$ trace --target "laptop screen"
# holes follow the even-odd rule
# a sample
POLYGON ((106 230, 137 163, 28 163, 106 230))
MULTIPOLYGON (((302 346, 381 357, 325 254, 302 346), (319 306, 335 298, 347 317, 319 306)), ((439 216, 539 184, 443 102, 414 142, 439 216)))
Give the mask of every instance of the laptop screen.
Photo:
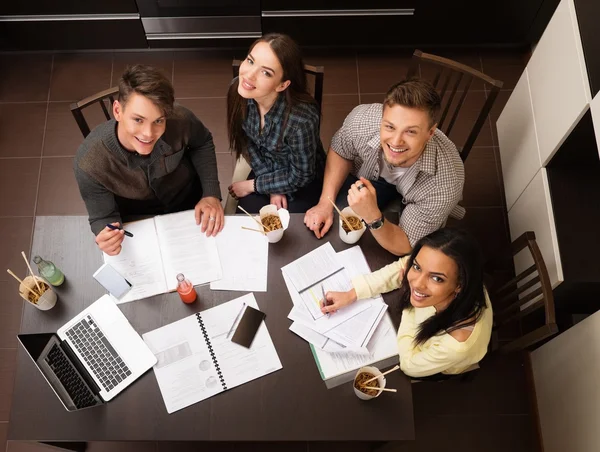
POLYGON ((19 340, 25 349, 30 355, 34 362, 36 362, 45 348, 46 346, 53 337, 56 337, 56 335, 52 333, 40 333, 36 334, 28 334, 18 335, 19 340))

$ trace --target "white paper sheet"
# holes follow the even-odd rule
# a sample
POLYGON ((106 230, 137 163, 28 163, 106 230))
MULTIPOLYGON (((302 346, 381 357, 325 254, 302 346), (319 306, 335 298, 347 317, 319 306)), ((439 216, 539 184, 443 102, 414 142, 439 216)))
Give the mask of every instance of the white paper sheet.
POLYGON ((282 268, 282 271, 288 276, 296 291, 301 292, 325 279, 343 268, 331 244, 329 242, 308 253, 282 268))
POLYGON ((265 236, 257 232, 242 229, 242 226, 256 229, 256 223, 250 218, 246 216, 225 216, 225 225, 222 231, 215 237, 223 271, 221 279, 210 283, 211 290, 227 290, 242 291, 263 292, 267 291, 268 261, 268 242, 265 236))
MULTIPOLYGON (((204 338, 197 318, 195 314, 145 334, 143 339, 158 359, 154 369, 161 393, 169 414, 224 391, 216 368, 204 338)), ((265 323, 260 327, 249 350, 228 340, 226 336, 241 308, 244 303, 258 309, 253 293, 244 296, 202 312, 200 314, 227 389, 240 385, 282 368, 281 364, 265 323)))
POLYGON ((155 228, 154 218, 125 224, 125 229, 132 233, 135 237, 125 237, 122 243, 122 251, 116 256, 109 256, 103 253, 104 261, 112 266, 115 270, 132 284, 131 290, 120 299, 116 299, 118 304, 145 298, 168 291, 163 269, 161 254, 155 228))
POLYGON ((172 214, 155 217, 156 229, 162 256, 165 277, 169 291, 177 288, 177 274, 182 273, 191 281, 193 285, 197 285, 220 279, 222 274, 220 261, 215 238, 206 236, 201 230, 200 226, 195 224, 194 210, 190 210, 172 214))

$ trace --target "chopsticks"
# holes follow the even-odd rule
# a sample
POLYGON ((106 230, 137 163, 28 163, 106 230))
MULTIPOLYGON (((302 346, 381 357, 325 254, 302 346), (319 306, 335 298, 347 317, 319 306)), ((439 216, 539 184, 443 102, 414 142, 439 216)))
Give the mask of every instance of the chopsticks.
POLYGON ((242 229, 252 231, 258 232, 264 235, 264 232, 260 230, 256 229, 243 226, 241 226, 242 229))
POLYGON ((41 289, 39 294, 25 285, 26 284, 9 269, 7 269, 7 272, 12 276, 26 289, 30 292, 36 297, 38 298, 41 297, 41 289))
POLYGON ((388 392, 397 392, 397 390, 395 389, 383 388, 368 386, 361 386, 361 388, 368 389, 383 391, 388 392))
POLYGON ((345 223, 349 230, 349 231, 353 231, 354 230, 346 218, 342 213, 335 203, 333 202, 329 196, 327 198, 329 201, 333 206, 335 208, 339 215, 345 223))
POLYGON ((238 205, 237 207, 245 213, 250 217, 262 228, 263 234, 266 234, 266 232, 270 232, 270 230, 268 229, 260 222, 253 216, 245 210, 245 209, 238 205))
POLYGON ((38 282, 37 281, 28 260, 23 250, 21 253, 21 254, 28 268, 30 273, 33 278, 37 288, 41 295, 42 291, 41 288, 38 282))
MULTIPOLYGON (((401 368, 399 367, 401 366, 397 365, 396 366, 389 370, 381 374, 380 376, 385 376, 386 375, 390 373, 399 369, 401 368)), ((377 379, 379 376, 376 376, 362 383, 362 385, 365 385, 377 379)))

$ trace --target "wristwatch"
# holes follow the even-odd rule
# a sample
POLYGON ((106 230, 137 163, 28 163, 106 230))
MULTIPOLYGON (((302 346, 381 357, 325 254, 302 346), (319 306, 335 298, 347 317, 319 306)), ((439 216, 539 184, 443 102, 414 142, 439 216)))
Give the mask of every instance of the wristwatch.
POLYGON ((368 229, 374 231, 372 230, 377 230, 381 228, 383 226, 384 222, 384 216, 383 216, 378 219, 377 219, 370 223, 368 223, 363 220, 363 221, 368 229))

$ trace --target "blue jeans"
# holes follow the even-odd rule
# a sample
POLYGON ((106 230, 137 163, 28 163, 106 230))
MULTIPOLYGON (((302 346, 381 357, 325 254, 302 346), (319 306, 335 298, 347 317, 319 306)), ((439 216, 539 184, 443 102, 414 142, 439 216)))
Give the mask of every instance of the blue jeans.
MULTIPOLYGON (((402 198, 402 195, 397 190, 396 186, 389 183, 384 178, 380 178, 377 180, 370 180, 376 191, 378 208, 382 211, 385 209, 390 202, 397 198, 402 198)), ((351 174, 349 174, 339 192, 336 199, 336 205, 341 209, 348 206, 347 195, 352 184, 356 182, 358 178, 351 174)))

